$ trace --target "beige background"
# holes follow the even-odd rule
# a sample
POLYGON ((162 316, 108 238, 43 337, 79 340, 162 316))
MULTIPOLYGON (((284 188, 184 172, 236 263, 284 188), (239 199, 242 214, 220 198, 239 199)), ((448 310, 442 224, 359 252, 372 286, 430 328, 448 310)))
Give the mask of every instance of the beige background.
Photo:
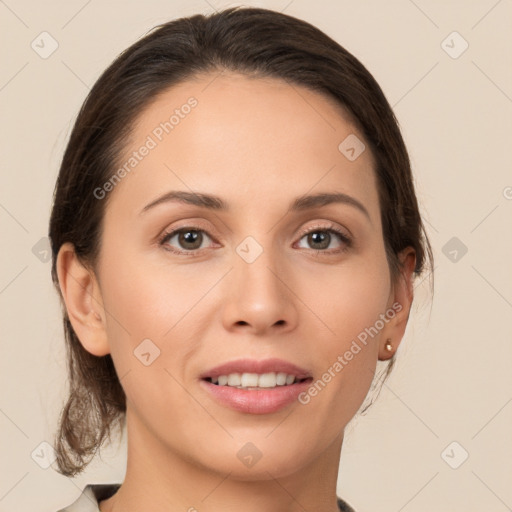
MULTIPOLYGON (((342 454, 338 491, 358 512, 505 511, 512 507, 512 339, 512 30, 511 0, 450 1, 402 0, 386 1, 270 0, 245 3, 280 10, 315 24, 357 56, 377 79, 395 110, 411 155, 418 193, 436 255, 436 289, 431 311, 426 282, 417 285, 414 312, 398 356, 398 365, 372 409, 349 425, 342 454), (456 59, 445 51, 460 52, 464 39, 470 47, 456 59), (470 457, 456 470, 449 466, 460 463, 466 450, 470 457), (463 256, 460 244, 468 248, 463 256)), ((1 335, 0 461, 0 511, 53 511, 73 501, 85 484, 123 480, 124 447, 108 450, 81 476, 71 480, 35 462, 45 460, 39 443, 51 441, 65 390, 65 359, 59 307, 50 279, 50 263, 45 260, 45 239, 52 192, 60 159, 76 112, 101 71, 122 50, 156 24, 178 17, 235 4, 218 0, 124 2, 113 0, 32 1, 0 0, 2 63, 0 68, 1 144, 0 213, 2 245, 0 287, 1 335), (30 47, 42 31, 48 31, 60 46, 45 60, 30 47)))

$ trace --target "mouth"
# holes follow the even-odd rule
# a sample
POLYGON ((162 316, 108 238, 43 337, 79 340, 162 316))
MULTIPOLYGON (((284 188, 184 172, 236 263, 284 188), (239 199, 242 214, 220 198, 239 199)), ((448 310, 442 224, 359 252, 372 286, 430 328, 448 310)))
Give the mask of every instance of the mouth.
POLYGON ((218 386, 224 386, 247 390, 263 390, 290 386, 312 380, 311 376, 302 378, 283 372, 270 372, 261 374, 253 373, 233 373, 221 375, 214 377, 207 377, 202 380, 218 386))
POLYGON ((313 380, 312 373, 308 370, 295 365, 285 360, 273 358, 264 360, 241 359, 225 363, 210 369, 199 376, 202 389, 218 404, 241 413, 252 414, 271 414, 298 403, 298 396, 307 390, 313 380))
POLYGON ((312 378, 311 372, 283 359, 272 358, 267 360, 245 359, 241 359, 227 362, 210 369, 200 375, 201 379, 217 386, 225 386, 234 387, 240 389, 270 389, 282 386, 289 386, 312 378))

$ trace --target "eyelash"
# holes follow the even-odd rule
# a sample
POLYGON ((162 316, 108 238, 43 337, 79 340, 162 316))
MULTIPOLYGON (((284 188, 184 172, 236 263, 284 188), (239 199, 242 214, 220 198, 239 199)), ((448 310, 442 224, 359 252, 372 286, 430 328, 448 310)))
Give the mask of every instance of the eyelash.
MULTIPOLYGON (((299 241, 310 233, 322 232, 323 233, 333 233, 338 236, 341 241, 345 246, 341 248, 328 250, 322 249, 309 249, 317 254, 322 253, 329 255, 340 254, 349 250, 352 246, 352 239, 343 232, 331 224, 328 226, 317 226, 311 227, 301 232, 299 237, 299 241)), ((215 240, 207 232, 206 230, 198 226, 192 225, 187 225, 187 226, 164 232, 157 242, 166 250, 175 254, 188 256, 189 257, 194 257, 202 249, 186 250, 179 250, 174 248, 170 249, 164 245, 177 234, 190 231, 201 232, 207 235, 210 239, 215 240)))

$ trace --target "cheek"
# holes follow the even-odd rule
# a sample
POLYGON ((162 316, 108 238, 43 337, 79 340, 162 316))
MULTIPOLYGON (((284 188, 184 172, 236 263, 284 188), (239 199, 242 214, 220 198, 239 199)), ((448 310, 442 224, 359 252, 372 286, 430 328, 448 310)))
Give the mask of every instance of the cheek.
POLYGON ((175 410, 180 410, 180 423, 186 427, 202 413, 181 385, 187 362, 200 339, 198 331, 202 326, 193 325, 194 306, 211 286, 208 278, 190 270, 170 271, 169 267, 157 266, 141 262, 141 257, 121 250, 111 252, 102 261, 102 293, 107 316, 107 334, 115 367, 130 406, 148 427, 152 424, 160 424, 162 429, 167 428, 175 410))
POLYGON ((384 254, 376 250, 373 257, 353 257, 337 265, 319 267, 315 269, 304 269, 300 280, 301 284, 298 295, 317 317, 321 322, 317 323, 327 334, 326 338, 333 339, 333 347, 342 348, 367 328, 375 324, 381 314, 385 313, 389 299, 390 287, 389 272, 384 254))
POLYGON ((163 389, 167 389, 170 396, 178 397, 182 395, 180 385, 169 376, 172 375, 181 383, 186 373, 187 363, 198 349, 204 337, 202 333, 211 319, 204 314, 204 306, 207 302, 202 300, 222 274, 216 270, 200 273, 194 265, 170 266, 166 260, 159 258, 158 263, 134 253, 118 245, 116 251, 113 246, 109 253, 106 249, 101 264, 102 276, 102 293, 107 316, 107 334, 114 363, 119 377, 130 375, 121 381, 128 398, 134 403, 143 404, 148 395, 158 403, 163 389))
POLYGON ((324 334, 316 335, 319 366, 319 374, 303 400, 304 406, 315 412, 314 416, 320 419, 332 414, 334 424, 345 425, 355 414, 367 394, 375 372, 382 327, 381 315, 385 314, 388 308, 390 288, 389 274, 386 259, 376 251, 374 258, 354 259, 349 263, 318 272, 303 279, 301 297, 309 307, 322 321, 314 322, 324 334), (315 287, 309 286, 313 282, 315 287))
POLYGON ((125 254, 117 259, 114 252, 111 258, 103 260, 103 273, 105 277, 102 281, 102 291, 105 307, 117 321, 108 323, 114 343, 118 332, 128 331, 134 341, 150 338, 161 339, 180 322, 207 291, 211 283, 207 276, 201 275, 190 265, 181 268, 171 267, 163 263, 156 264, 146 261, 138 255, 125 254))

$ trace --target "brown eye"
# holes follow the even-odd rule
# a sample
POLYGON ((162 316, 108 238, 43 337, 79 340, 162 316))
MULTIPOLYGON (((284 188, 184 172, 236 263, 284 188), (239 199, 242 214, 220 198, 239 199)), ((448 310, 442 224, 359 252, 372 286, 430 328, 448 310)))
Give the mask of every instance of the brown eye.
POLYGON ((337 229, 333 228, 314 228, 304 233, 300 239, 299 247, 319 251, 328 253, 333 252, 341 252, 348 249, 351 245, 351 239, 346 235, 337 229), (302 240, 306 241, 305 245, 301 245, 302 240))
POLYGON ((311 248, 316 249, 325 249, 329 246, 331 239, 331 234, 327 232, 315 231, 316 232, 308 233, 307 238, 308 244, 310 244, 311 248))
POLYGON ((175 230, 170 233, 166 234, 160 243, 168 248, 170 246, 169 250, 181 253, 199 250, 204 242, 205 238, 211 238, 203 230, 194 228, 180 228, 182 229, 175 230))

